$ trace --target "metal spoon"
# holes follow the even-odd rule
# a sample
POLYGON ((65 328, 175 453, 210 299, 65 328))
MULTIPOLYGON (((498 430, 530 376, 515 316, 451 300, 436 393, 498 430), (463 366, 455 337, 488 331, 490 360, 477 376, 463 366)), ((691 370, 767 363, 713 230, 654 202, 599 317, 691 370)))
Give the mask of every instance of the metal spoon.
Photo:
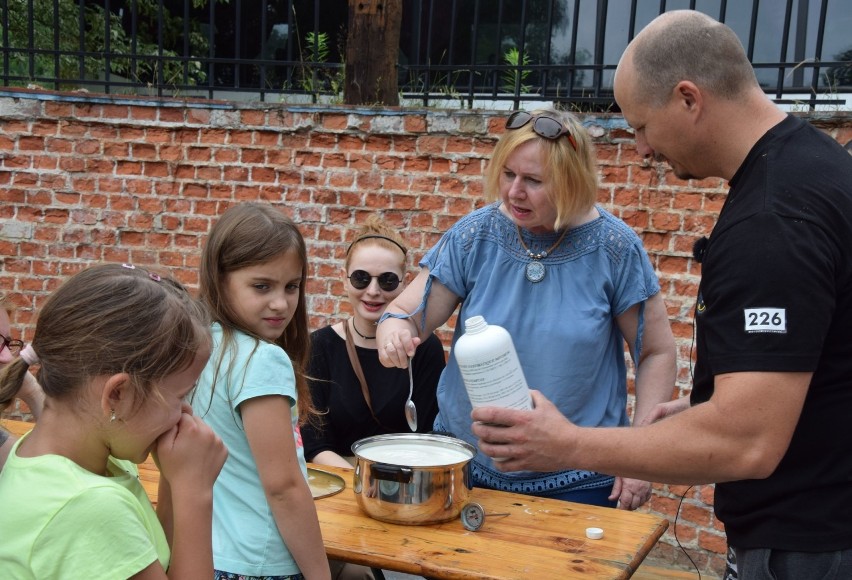
POLYGON ((406 420, 407 420, 409 427, 413 432, 417 430, 417 416, 416 407, 412 399, 413 393, 414 383, 412 367, 412 358, 409 358, 408 365, 408 371, 410 382, 410 391, 404 408, 406 420))

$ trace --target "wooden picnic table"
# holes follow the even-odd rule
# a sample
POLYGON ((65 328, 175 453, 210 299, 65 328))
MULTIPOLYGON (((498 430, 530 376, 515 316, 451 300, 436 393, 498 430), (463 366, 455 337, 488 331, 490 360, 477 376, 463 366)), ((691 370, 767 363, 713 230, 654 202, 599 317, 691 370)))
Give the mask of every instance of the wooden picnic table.
MULTIPOLYGON (((340 475, 347 485, 340 493, 314 500, 328 557, 378 568, 439 579, 483 579, 500 580, 537 578, 580 579, 623 579, 631 576, 668 527, 668 520, 652 515, 477 488, 471 490, 470 501, 480 503, 486 514, 483 527, 476 532, 465 529, 459 519, 439 524, 409 526, 382 522, 369 517, 358 506, 352 486, 354 470, 309 464, 313 468, 340 475), (602 528, 604 534, 602 539, 589 539, 585 534, 588 527, 602 528)), ((152 502, 156 504, 159 473, 151 458, 139 466, 140 479, 152 502)), ((1 425, 19 435, 33 425, 14 421, 5 421, 1 425)))

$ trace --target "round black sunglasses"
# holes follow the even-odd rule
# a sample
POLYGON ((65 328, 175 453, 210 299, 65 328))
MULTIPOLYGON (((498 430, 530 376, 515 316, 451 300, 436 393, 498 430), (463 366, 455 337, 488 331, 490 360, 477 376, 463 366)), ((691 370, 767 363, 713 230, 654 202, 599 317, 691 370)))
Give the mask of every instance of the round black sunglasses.
POLYGON ((577 152, 577 144, 575 139, 568 128, 557 120, 551 117, 541 115, 537 116, 525 111, 517 111, 508 117, 506 124, 506 129, 512 130, 521 128, 527 124, 533 119, 535 119, 532 127, 534 132, 541 137, 551 140, 556 140, 565 135, 568 139, 573 149, 577 152))
POLYGON ((348 277, 353 287, 360 290, 367 288, 370 284, 373 278, 378 279, 378 284, 381 290, 389 292, 396 290, 401 282, 399 276, 392 272, 386 272, 377 276, 373 276, 363 270, 354 270, 348 277))

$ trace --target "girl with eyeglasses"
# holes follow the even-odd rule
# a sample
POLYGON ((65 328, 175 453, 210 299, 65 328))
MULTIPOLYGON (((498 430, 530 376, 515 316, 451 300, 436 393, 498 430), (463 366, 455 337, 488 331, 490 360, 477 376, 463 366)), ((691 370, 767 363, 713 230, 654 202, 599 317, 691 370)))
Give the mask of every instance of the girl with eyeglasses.
MULTIPOLYGON (((670 400, 675 383, 675 347, 657 277, 638 236, 629 226, 596 204, 598 188, 596 159, 591 139, 576 117, 566 112, 546 109, 531 112, 518 111, 509 116, 485 173, 484 188, 489 204, 458 221, 421 261, 421 271, 404 292, 389 305, 378 326, 379 355, 383 364, 403 368, 424 337, 448 320, 460 304, 454 339, 462 336, 465 320, 477 314, 507 330, 512 336, 528 385, 540 392, 574 423, 591 426, 629 425, 625 340, 636 368, 634 424, 640 423, 657 404, 670 400)), ((581 470, 506 473, 496 461, 480 452, 470 464, 476 486, 633 510, 650 498, 650 483, 581 470)), ((439 385, 439 411, 434 430, 448 431, 476 446, 478 441, 472 430, 471 405, 452 351, 439 385)))
MULTIPOLYGON (((0 292, 0 339, 3 343, 0 347, 0 370, 11 362, 25 345, 22 341, 11 338, 10 317, 11 313, 10 302, 4 293, 0 292)), ((44 394, 36 379, 31 373, 27 372, 24 376, 23 383, 15 396, 26 403, 34 419, 38 420, 43 406, 44 394)), ((0 427, 0 470, 2 470, 9 452, 17 438, 0 427)), ((13 400, 0 401, 0 409, 12 404, 13 400)))
MULTIPOLYGON (((312 333, 312 354, 309 375, 314 406, 321 412, 317 426, 303 430, 307 458, 315 463, 350 467, 351 447, 356 440, 374 435, 411 431, 403 413, 409 389, 408 373, 403 369, 385 367, 380 363, 376 340, 376 324, 390 302, 404 290, 406 278, 407 247, 396 230, 376 216, 369 216, 347 251, 342 275, 352 314, 343 320, 312 333), (364 386, 360 381, 355 366, 359 366, 364 378, 364 386), (353 346, 354 359, 349 355, 348 346, 353 346)), ((417 427, 419 432, 429 432, 437 412, 436 387, 446 362, 443 347, 438 337, 430 333, 416 353, 412 365, 414 380, 414 399, 418 415, 417 427)))

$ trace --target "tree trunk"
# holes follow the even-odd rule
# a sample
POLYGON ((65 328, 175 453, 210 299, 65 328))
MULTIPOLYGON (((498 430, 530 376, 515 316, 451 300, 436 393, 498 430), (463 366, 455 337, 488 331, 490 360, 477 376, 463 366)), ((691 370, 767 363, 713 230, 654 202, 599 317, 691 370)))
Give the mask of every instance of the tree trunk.
POLYGON ((397 63, 402 15, 402 0, 349 0, 349 21, 346 53, 344 99, 344 103, 356 105, 362 104, 395 106, 399 104, 397 73, 397 63))

